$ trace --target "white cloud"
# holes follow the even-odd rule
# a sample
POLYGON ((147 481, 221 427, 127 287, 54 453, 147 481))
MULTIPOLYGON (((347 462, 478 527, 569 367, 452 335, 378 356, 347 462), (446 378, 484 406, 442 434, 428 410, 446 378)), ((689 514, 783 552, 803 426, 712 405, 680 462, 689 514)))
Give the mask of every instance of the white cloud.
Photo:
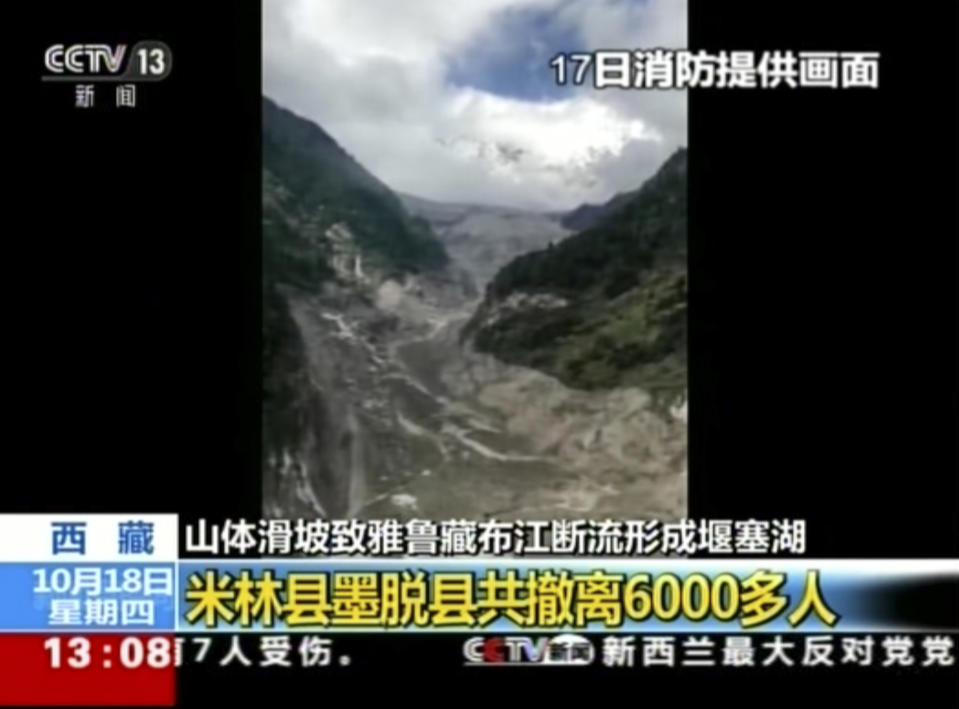
MULTIPOLYGON (((394 189, 433 199, 463 202, 495 203, 556 209, 573 207, 584 201, 602 202, 618 191, 636 188, 678 145, 686 143, 686 94, 679 92, 601 91, 571 90, 569 97, 555 102, 526 101, 450 84, 445 79, 448 63, 478 37, 494 36, 498 11, 527 7, 550 10, 556 19, 577 27, 587 46, 563 49, 685 47, 685 0, 473 0, 456 4, 445 0, 263 0, 263 44, 264 92, 282 105, 319 123, 366 167, 394 189)), ((536 37, 511 38, 533 43, 536 37)))

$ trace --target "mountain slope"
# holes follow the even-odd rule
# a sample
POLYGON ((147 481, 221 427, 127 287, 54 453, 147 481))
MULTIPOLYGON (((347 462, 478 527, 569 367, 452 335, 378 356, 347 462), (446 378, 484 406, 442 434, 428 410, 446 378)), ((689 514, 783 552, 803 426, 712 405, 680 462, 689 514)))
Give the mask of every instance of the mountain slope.
POLYGON ((562 216, 561 223, 564 227, 572 231, 582 231, 591 228, 607 217, 620 209, 636 196, 638 190, 618 194, 603 205, 583 204, 562 216))
POLYGON ((677 151, 637 192, 615 197, 605 209, 605 215, 592 227, 550 247, 517 258, 502 269, 487 287, 486 297, 465 331, 480 351, 490 353, 507 362, 534 367, 554 376, 570 386, 585 389, 637 386, 653 393, 659 401, 673 401, 684 394, 686 373, 686 150, 677 151))
POLYGON ((295 115, 265 98, 263 102, 264 235, 264 265, 276 279, 293 281, 301 285, 312 286, 310 279, 321 275, 322 267, 316 265, 324 258, 331 264, 337 237, 327 231, 338 224, 346 224, 357 248, 374 268, 383 269, 386 273, 413 272, 443 267, 448 261, 448 256, 425 221, 408 214, 395 194, 361 166, 318 126, 295 115))
POLYGON ((338 360, 332 356, 333 345, 304 330, 294 305, 322 293, 343 309, 370 308, 378 286, 389 278, 404 279, 415 273, 434 274, 441 280, 450 259, 426 222, 408 215, 396 195, 360 165, 322 129, 263 98, 263 294, 263 437, 264 499, 267 509, 281 509, 286 515, 347 515, 356 480, 355 469, 363 464, 358 453, 367 434, 344 383, 344 365, 359 361, 351 350, 338 360))

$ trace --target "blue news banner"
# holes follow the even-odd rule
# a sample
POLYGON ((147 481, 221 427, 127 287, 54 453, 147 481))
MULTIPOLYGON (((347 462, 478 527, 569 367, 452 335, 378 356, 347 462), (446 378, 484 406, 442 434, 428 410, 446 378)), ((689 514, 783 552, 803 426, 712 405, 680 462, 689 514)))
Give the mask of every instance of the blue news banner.
POLYGON ((473 632, 565 631, 619 633, 784 633, 957 632, 959 561, 954 560, 664 559, 387 559, 179 560, 177 515, 36 515, 0 515, 0 632, 80 634, 92 633, 329 632, 366 632, 378 630, 473 632), (923 598, 942 598, 941 588, 949 595, 942 609, 920 607, 923 598))
POLYGON ((20 515, 0 515, 0 631, 9 633, 40 632, 86 633, 93 632, 171 632, 176 628, 177 605, 176 570, 178 551, 177 515, 64 515, 24 514, 20 515))

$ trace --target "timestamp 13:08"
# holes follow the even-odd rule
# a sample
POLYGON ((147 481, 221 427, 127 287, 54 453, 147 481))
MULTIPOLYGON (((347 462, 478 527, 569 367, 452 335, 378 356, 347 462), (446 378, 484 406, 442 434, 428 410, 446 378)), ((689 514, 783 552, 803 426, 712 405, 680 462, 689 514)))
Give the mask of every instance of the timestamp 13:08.
MULTIPOLYGON (((101 663, 104 668, 110 668, 116 660, 122 668, 134 669, 145 665, 157 669, 170 667, 173 662, 174 655, 173 640, 168 637, 153 637, 145 640, 139 637, 131 636, 123 638, 119 643, 114 656, 114 645, 103 643, 98 649, 101 663)), ((82 669, 88 667, 96 660, 93 646, 89 638, 80 636, 67 638, 55 636, 47 639, 44 643, 50 662, 50 667, 56 669, 64 667, 82 669)))

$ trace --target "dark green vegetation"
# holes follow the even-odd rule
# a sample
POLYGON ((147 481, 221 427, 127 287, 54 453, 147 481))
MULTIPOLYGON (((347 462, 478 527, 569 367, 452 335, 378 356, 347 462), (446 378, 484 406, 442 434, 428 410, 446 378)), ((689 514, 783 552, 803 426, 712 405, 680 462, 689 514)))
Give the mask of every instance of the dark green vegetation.
POLYGON ((325 237, 326 230, 338 222, 348 225, 367 264, 387 275, 439 268, 448 262, 447 254, 425 221, 409 216, 394 193, 353 159, 320 127, 263 98, 263 187, 264 267, 268 277, 313 289, 330 272, 326 266, 330 245, 325 237))
POLYGON ((573 231, 581 231, 591 228, 610 215, 614 213, 627 204, 636 194, 638 190, 618 194, 609 201, 602 205, 584 204, 562 216, 561 223, 564 227, 573 231))
POLYGON ((637 385, 664 401, 683 393, 686 385, 687 308, 686 267, 686 150, 677 151, 638 192, 614 198, 618 203, 592 227, 546 249, 521 256, 503 268, 487 288, 486 299, 467 329, 477 348, 507 361, 543 370, 573 387, 588 389, 637 385), (515 293, 546 293, 566 299, 567 306, 503 308, 503 301, 515 293))
POLYGON ((297 328, 290 315, 283 289, 290 288, 316 294, 324 282, 335 279, 332 261, 334 246, 326 231, 335 224, 346 225, 355 243, 346 246, 362 254, 365 273, 377 272, 381 277, 440 268, 448 262, 447 254, 425 221, 409 216, 394 193, 345 152, 323 129, 264 98, 262 107, 263 163, 263 279, 263 353, 265 450, 281 450, 309 414, 308 379, 305 375, 306 364, 297 328))

